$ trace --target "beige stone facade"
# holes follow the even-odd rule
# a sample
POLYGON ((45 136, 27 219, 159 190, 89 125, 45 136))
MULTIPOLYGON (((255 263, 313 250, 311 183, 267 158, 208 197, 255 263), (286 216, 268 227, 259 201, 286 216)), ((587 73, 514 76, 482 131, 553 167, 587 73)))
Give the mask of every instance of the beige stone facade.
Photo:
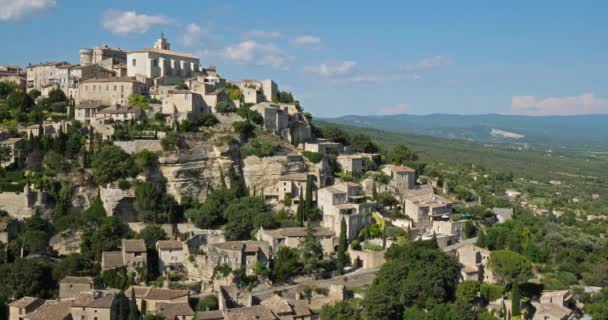
POLYGON ((258 262, 264 265, 268 265, 271 257, 271 252, 269 244, 263 241, 227 241, 229 242, 212 244, 208 245, 207 261, 212 263, 207 266, 214 268, 218 264, 225 264, 234 270, 244 267, 248 275, 253 274, 253 269, 258 262))
POLYGON ((357 184, 348 182, 323 188, 318 190, 318 206, 321 210, 323 217, 322 226, 331 230, 338 235, 340 234, 342 218, 345 220, 347 229, 347 238, 354 239, 362 228, 371 223, 371 214, 376 204, 373 202, 368 202, 362 192, 361 187, 357 184))
POLYGON ((466 244, 457 248, 455 253, 459 262, 462 266, 461 271, 461 280, 470 280, 491 283, 496 282, 494 275, 492 273, 488 268, 488 264, 490 255, 490 251, 486 249, 478 247, 473 244, 466 244))
MULTIPOLYGON (((308 234, 308 228, 304 227, 292 227, 290 228, 282 228, 271 230, 266 230, 262 228, 257 232, 256 236, 259 241, 263 241, 269 244, 273 252, 277 252, 281 247, 298 248, 300 245, 306 238, 308 234)), ((320 242, 325 255, 331 255, 334 251, 334 245, 333 238, 337 236, 332 230, 321 227, 313 227, 313 234, 320 242)))
POLYGON ((69 67, 71 65, 67 62, 63 61, 64 62, 51 62, 28 66, 26 70, 27 70, 27 90, 28 92, 34 89, 38 90, 42 92, 48 87, 54 85, 60 85, 59 79, 61 78, 60 73, 60 69, 69 67))
POLYGON ((89 277, 78 277, 68 276, 59 281, 59 299, 63 300, 68 299, 73 299, 79 296, 82 292, 94 290, 94 282, 93 278, 89 277))
POLYGON ((118 105, 127 105, 129 96, 133 94, 145 94, 147 90, 146 85, 133 77, 124 77, 122 78, 114 78, 92 79, 83 81, 79 87, 78 94, 75 98, 76 105, 89 102, 95 102, 109 106, 118 105))
POLYGON ((414 189, 416 181, 416 171, 413 169, 405 166, 387 165, 381 170, 391 178, 389 185, 394 188, 397 192, 402 193, 408 190, 414 189))
POLYGON ((363 173, 363 156, 356 154, 342 154, 337 157, 337 160, 340 165, 343 172, 349 174, 355 175, 359 175, 363 173))

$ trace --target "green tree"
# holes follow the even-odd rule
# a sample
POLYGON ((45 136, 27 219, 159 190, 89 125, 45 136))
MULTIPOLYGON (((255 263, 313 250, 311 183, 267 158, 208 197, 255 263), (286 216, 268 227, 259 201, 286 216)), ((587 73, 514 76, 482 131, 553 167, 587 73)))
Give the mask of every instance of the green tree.
POLYGON ((321 129, 321 133, 323 137, 324 138, 347 145, 348 145, 350 141, 350 137, 349 136, 345 131, 338 127, 334 125, 331 125, 324 127, 321 129))
POLYGON ((271 277, 273 281, 282 282, 288 280, 291 276, 295 275, 300 271, 301 267, 298 262, 298 250, 283 246, 282 245, 277 252, 272 262, 271 267, 271 277))
POLYGON ((219 120, 211 113, 205 113, 198 115, 196 120, 197 124, 198 124, 205 127, 211 127, 219 123, 219 120))
POLYGON ((29 95, 24 92, 20 90, 17 90, 8 95, 6 100, 6 104, 8 108, 13 110, 17 110, 21 112, 29 112, 34 107, 35 103, 33 99, 29 95))
POLYGON ((394 208, 392 207, 399 204, 399 202, 391 193, 387 192, 383 192, 377 195, 377 200, 380 206, 385 207, 390 207, 390 209, 394 208))
POLYGON ((128 102, 129 106, 135 107, 143 109, 147 108, 149 104, 149 99, 146 97, 142 95, 135 93, 131 94, 128 98, 128 102))
POLYGON ((306 274, 311 275, 318 275, 320 270, 321 263, 323 256, 323 250, 321 244, 319 240, 314 234, 314 229, 308 224, 306 237, 300 246, 299 251, 299 262, 302 267, 302 271, 306 274))
POLYGON ((5 99, 12 93, 16 90, 17 90, 17 86, 15 82, 11 81, 0 81, 0 99, 5 99))
POLYGON ((270 210, 263 200, 257 197, 243 197, 234 201, 224 210, 223 214, 224 218, 227 222, 224 227, 225 237, 230 240, 239 240, 250 239, 252 231, 263 227, 269 229, 277 227, 276 221, 270 210))
POLYGON ((467 280, 468 281, 463 281, 459 283, 456 292, 456 301, 462 303, 470 303, 474 302, 477 298, 480 286, 479 282, 467 280))
POLYGON ((226 101, 220 101, 216 104, 215 111, 218 113, 231 113, 236 112, 236 109, 233 105, 226 101))
POLYGON ((378 146, 373 143, 369 137, 369 136, 361 134, 356 134, 350 139, 350 143, 351 151, 353 152, 374 153, 379 151, 378 146))
POLYGON ((216 296, 214 295, 207 295, 206 297, 200 298, 197 304, 196 309, 198 311, 208 311, 217 310, 219 307, 218 301, 216 296))
POLYGON ((158 166, 158 156, 156 153, 148 151, 149 150, 145 149, 133 155, 134 163, 138 171, 148 174, 155 170, 158 166))
POLYGON ((325 304, 322 308, 320 312, 320 320, 361 320, 361 311, 359 306, 355 302, 351 301, 345 301, 334 304, 325 304))
POLYGON ((134 288, 131 288, 131 297, 129 303, 129 313, 128 320, 139 320, 141 317, 140 311, 138 309, 135 295, 134 288))
POLYGON ((57 88, 56 88, 49 91, 48 98, 48 102, 51 104, 61 102, 67 102, 67 98, 65 94, 61 89, 57 88))
POLYGON ((92 163, 93 178, 97 184, 104 185, 117 180, 120 178, 125 178, 133 176, 138 172, 130 155, 123 151, 120 147, 113 145, 105 145, 99 152, 95 154, 92 163))
POLYGON ((522 283, 528 280, 532 275, 530 261, 525 257, 517 253, 510 250, 497 250, 492 252, 491 252, 488 266, 497 277, 502 281, 508 283, 522 283))
POLYGON ((9 147, 4 145, 0 145, 0 163, 2 163, 10 161, 12 158, 12 149, 9 147))
POLYGON ((167 235, 165 231, 158 225, 148 225, 139 232, 138 238, 143 239, 145 243, 148 250, 154 250, 155 246, 158 241, 167 239, 167 235))
POLYGON ((348 264, 348 259, 347 252, 348 246, 347 229, 346 222, 344 218, 342 218, 340 226, 340 232, 339 239, 337 256, 336 261, 336 270, 337 274, 341 275, 344 271, 344 267, 348 264))
POLYGON ((37 89, 33 89, 31 90, 30 90, 28 94, 29 94, 31 98, 32 96, 32 99, 36 100, 37 99, 41 96, 42 93, 37 89))
POLYGON ((397 145, 392 149, 388 152, 387 159, 390 163, 400 165, 407 165, 407 164, 418 160, 418 155, 407 147, 403 145, 397 145))
POLYGON ((165 151, 171 151, 175 150, 178 145, 178 137, 177 133, 173 132, 167 132, 165 137, 160 140, 161 146, 165 151))

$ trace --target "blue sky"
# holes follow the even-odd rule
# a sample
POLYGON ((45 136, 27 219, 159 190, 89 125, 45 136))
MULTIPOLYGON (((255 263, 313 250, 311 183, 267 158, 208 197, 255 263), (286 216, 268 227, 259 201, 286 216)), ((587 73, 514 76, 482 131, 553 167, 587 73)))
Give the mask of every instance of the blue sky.
POLYGON ((144 0, 134 1, 0 0, 0 37, 4 44, 0 54, 0 64, 23 65, 55 60, 78 61, 78 49, 103 44, 133 50, 151 46, 157 36, 163 31, 176 50, 192 52, 200 56, 202 65, 215 65, 227 79, 272 78, 285 90, 292 91, 306 109, 317 116, 335 116, 349 114, 371 115, 405 113, 419 114, 438 113, 469 114, 491 113, 543 115, 562 114, 608 113, 608 41, 607 3, 598 1, 417 1, 220 1, 186 0, 174 1, 144 0))

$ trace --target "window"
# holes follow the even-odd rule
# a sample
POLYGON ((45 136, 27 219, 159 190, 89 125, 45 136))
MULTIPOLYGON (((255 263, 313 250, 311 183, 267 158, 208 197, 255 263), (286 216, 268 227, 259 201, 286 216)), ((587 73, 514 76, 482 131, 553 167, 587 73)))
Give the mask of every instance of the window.
POLYGON ((136 66, 136 59, 132 59, 132 66, 136 66))

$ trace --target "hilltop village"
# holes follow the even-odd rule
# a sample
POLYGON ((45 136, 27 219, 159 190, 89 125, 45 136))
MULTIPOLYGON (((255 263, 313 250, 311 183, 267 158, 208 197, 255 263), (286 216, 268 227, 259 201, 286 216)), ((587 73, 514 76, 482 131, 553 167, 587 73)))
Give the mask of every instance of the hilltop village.
MULTIPOLYGON (((349 135, 335 127, 316 127, 296 98, 271 79, 226 80, 215 66, 204 67, 195 55, 174 50, 163 35, 151 47, 130 51, 104 46, 79 50, 79 63, 49 62, 21 67, 0 66, 0 112, 4 128, 0 135, 0 150, 3 182, 0 191, 0 262, 3 266, 0 296, 10 320, 214 319, 315 319, 335 305, 352 307, 351 301, 375 297, 364 288, 381 285, 382 267, 406 257, 423 261, 447 261, 444 268, 417 275, 422 279, 442 274, 445 288, 458 289, 465 302, 477 301, 487 319, 523 314, 530 319, 574 319, 581 307, 569 290, 541 290, 533 300, 520 301, 512 284, 535 277, 526 259, 508 250, 492 251, 477 238, 485 227, 509 222, 515 213, 509 200, 483 215, 483 225, 470 214, 454 211, 454 205, 466 208, 480 205, 480 197, 464 197, 439 178, 421 175, 416 153, 401 145, 384 154, 366 135, 349 135), (520 262, 518 271, 508 270, 513 261, 520 262)), ((366 319, 375 319, 372 308, 366 304, 366 319)))

